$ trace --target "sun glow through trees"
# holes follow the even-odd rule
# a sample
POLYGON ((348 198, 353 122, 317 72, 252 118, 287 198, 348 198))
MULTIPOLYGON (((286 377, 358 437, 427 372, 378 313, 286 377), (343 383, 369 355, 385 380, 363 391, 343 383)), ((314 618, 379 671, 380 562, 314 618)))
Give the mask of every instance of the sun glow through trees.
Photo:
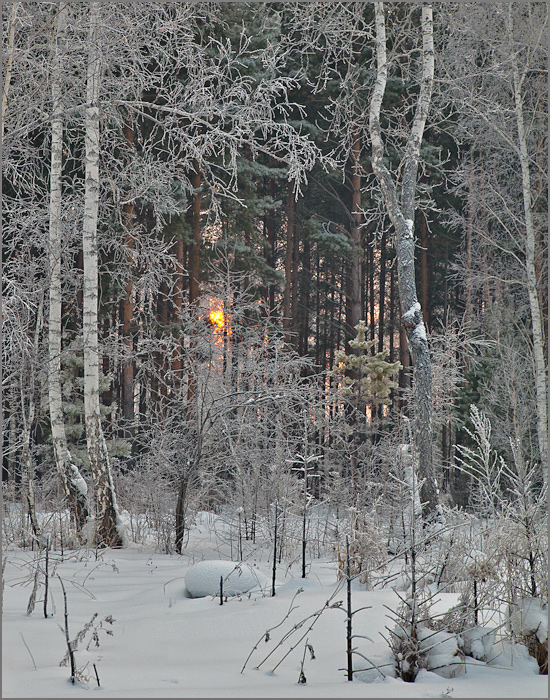
POLYGON ((214 328, 214 332, 216 335, 220 335, 227 331, 226 324, 226 319, 223 308, 223 303, 219 300, 211 300, 209 304, 209 318, 210 322, 214 328))

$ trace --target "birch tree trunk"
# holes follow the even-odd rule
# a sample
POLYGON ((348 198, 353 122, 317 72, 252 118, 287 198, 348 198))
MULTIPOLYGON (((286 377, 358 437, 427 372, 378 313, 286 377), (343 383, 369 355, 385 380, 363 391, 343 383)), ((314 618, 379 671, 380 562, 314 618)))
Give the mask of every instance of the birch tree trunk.
POLYGON ((49 234, 49 312, 48 335, 48 395, 52 440, 56 465, 65 495, 67 499, 76 524, 77 535, 82 542, 85 538, 87 521, 91 517, 86 483, 78 469, 73 463, 68 449, 63 414, 61 381, 62 319, 62 293, 61 270, 62 243, 61 228, 63 127, 62 106, 62 91, 60 76, 65 28, 65 17, 61 7, 58 11, 56 36, 53 55, 51 81, 53 118, 51 125, 51 158, 50 181, 49 234))
POLYGON ((99 202, 99 156, 100 152, 99 137, 100 130, 99 117, 99 97, 101 74, 101 56, 99 44, 99 2, 90 2, 89 50, 87 73, 87 104, 85 120, 85 184, 83 230, 83 266, 84 270, 83 293, 84 400, 87 450, 95 489, 97 524, 97 541, 100 546, 119 547, 123 545, 122 529, 118 513, 107 448, 101 424, 99 382, 98 311, 98 254, 97 233, 99 202))
POLYGON ((533 216, 528 144, 524 118, 522 84, 525 77, 525 70, 521 76, 513 47, 513 29, 512 4, 508 8, 507 26, 511 45, 511 56, 513 76, 513 90, 515 114, 518 135, 519 157, 521 168, 523 201, 525 220, 525 265, 529 303, 532 324, 536 398, 538 443, 543 475, 546 482, 547 477, 548 455, 547 372, 544 350, 544 334, 537 285, 536 256, 536 234, 533 216))
POLYGON ((35 538, 40 542, 42 535, 36 512, 34 488, 34 467, 31 448, 31 432, 35 419, 36 411, 35 388, 35 371, 38 354, 40 333, 43 322, 43 296, 41 296, 37 312, 33 343, 33 354, 28 368, 23 366, 20 376, 21 413, 22 417, 22 452, 21 456, 22 472, 22 491, 24 491, 27 502, 29 519, 35 538), (25 409, 25 393, 28 393, 28 410, 25 409), (25 379, 29 383, 25 386, 25 379))
POLYGON ((383 162, 384 151, 380 122, 381 107, 385 92, 387 79, 386 33, 383 2, 376 2, 375 9, 377 74, 369 111, 369 129, 372 145, 372 167, 381 187, 387 211, 394 228, 394 244, 397 258, 398 286, 403 324, 414 365, 414 409, 415 413, 414 434, 419 473, 422 484, 420 491, 423 519, 426 524, 441 518, 438 491, 433 462, 432 447, 432 381, 431 362, 421 307, 417 295, 415 277, 415 251, 414 228, 415 196, 420 149, 431 98, 434 70, 433 27, 432 8, 430 4, 422 6, 422 74, 419 94, 413 121, 407 142, 401 177, 401 197, 399 202, 396 183, 383 162))
POLYGON ((8 95, 11 81, 14 53, 15 22, 19 6, 19 2, 14 2, 12 6, 9 21, 9 30, 7 58, 7 62, 4 75, 4 79, 2 91, 1 131, 1 140, 3 141, 4 137, 5 119, 6 113, 8 106, 8 95))

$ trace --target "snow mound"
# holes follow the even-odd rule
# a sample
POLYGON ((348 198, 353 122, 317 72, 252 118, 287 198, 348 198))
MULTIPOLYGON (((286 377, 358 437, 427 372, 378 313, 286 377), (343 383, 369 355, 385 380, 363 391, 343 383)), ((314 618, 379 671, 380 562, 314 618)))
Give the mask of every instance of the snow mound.
POLYGON ((301 588, 301 592, 307 591, 308 592, 319 592, 323 590, 321 585, 316 579, 311 579, 293 578, 277 586, 277 596, 282 597, 293 597, 301 588))
POLYGON ((479 660, 485 661, 490 658, 495 640, 495 632, 492 628, 476 627, 475 628, 466 630, 461 634, 462 640, 462 647, 465 654, 479 660))
POLYGON ((515 672, 527 675, 540 675, 538 663, 534 657, 530 655, 526 645, 511 642, 507 640, 502 640, 495 643, 491 658, 488 659, 487 666, 503 666, 501 665, 511 666, 515 672))
POLYGON ((220 591, 220 579, 223 578, 223 594, 229 596, 234 596, 267 587, 267 579, 258 571, 246 563, 239 563, 223 560, 205 560, 193 565, 185 575, 185 583, 188 593, 194 598, 218 595, 220 591))
POLYGON ((512 630, 517 634, 523 636, 528 636, 535 633, 541 645, 548 639, 548 613, 546 607, 541 600, 534 598, 523 598, 518 601, 517 611, 511 615, 511 622, 512 630))
POLYGON ((440 676, 447 678, 453 678, 465 670, 463 661, 460 655, 458 644, 457 635, 442 631, 434 631, 422 626, 418 627, 419 648, 420 652, 426 657, 427 670, 435 673, 440 676))

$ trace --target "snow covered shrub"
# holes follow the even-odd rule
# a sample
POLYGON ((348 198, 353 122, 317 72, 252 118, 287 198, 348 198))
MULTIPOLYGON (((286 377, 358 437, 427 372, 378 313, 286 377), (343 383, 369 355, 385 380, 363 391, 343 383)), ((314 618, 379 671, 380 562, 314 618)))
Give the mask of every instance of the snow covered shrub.
POLYGON ((530 655, 536 659, 539 666, 539 673, 548 674, 548 614, 547 605, 537 598, 524 598, 518 598, 516 602, 510 606, 509 614, 510 624, 512 631, 528 649, 530 655))
POLYGON ((406 682, 414 682, 420 670, 425 669, 446 678, 453 678, 464 671, 464 654, 460 646, 461 639, 454 633, 430 628, 425 624, 403 624, 399 622, 394 628, 389 630, 391 635, 390 644, 394 655, 396 672, 399 677, 406 682))
POLYGON ((390 467, 388 474, 387 498, 391 503, 389 530, 387 543, 389 551, 394 554, 403 553, 406 561, 408 561, 408 550, 415 537, 415 532, 420 523, 421 513, 420 491, 421 483, 418 479, 418 461, 415 457, 411 443, 402 443, 391 446, 390 467))
POLYGON ((494 629, 479 626, 464 630, 460 636, 462 650, 466 656, 469 656, 482 661, 486 661, 491 658, 493 647, 495 642, 496 634, 494 629))
POLYGON ((424 668, 446 678, 453 678, 464 671, 464 655, 459 646, 459 640, 455 634, 449 632, 434 630, 426 626, 418 625, 419 648, 419 652, 424 661, 424 668))
MULTIPOLYGON (((351 534, 349 540, 350 568, 351 578, 358 578, 360 582, 370 587, 371 583, 370 577, 373 570, 379 570, 387 559, 387 546, 382 534, 369 516, 352 509, 351 534)), ((337 552, 338 568, 338 581, 346 576, 346 548, 338 546, 337 552)))
POLYGON ((464 449, 459 460, 459 468, 471 474, 479 492, 490 505, 490 509, 485 511, 485 551, 490 552, 494 569, 487 574, 492 578, 495 608, 504 602, 509 608, 509 623, 512 633, 519 636, 538 662, 541 673, 548 673, 547 630, 535 628, 529 630, 516 620, 531 617, 524 605, 524 600, 531 600, 529 610, 546 610, 548 597, 547 586, 548 562, 547 499, 547 485, 541 483, 539 465, 529 463, 524 459, 520 445, 516 440, 509 439, 514 464, 508 465, 491 446, 491 426, 489 420, 474 406, 470 406, 470 415, 476 432, 471 435, 475 444, 472 449, 464 449))
POLYGON ((220 578, 223 578, 223 592, 225 596, 234 596, 250 592, 254 590, 267 590, 268 584, 267 579, 258 571, 246 563, 238 563, 222 560, 205 560, 193 565, 185 575, 185 585, 189 594, 194 598, 219 595, 220 589, 220 578))
POLYGON ((173 551, 174 526, 174 506, 176 490, 176 476, 181 468, 180 459, 177 453, 178 444, 173 434, 168 432, 150 435, 147 447, 130 468, 113 470, 119 505, 124 514, 127 525, 126 531, 128 539, 138 544, 153 543, 159 551, 169 553, 173 551))

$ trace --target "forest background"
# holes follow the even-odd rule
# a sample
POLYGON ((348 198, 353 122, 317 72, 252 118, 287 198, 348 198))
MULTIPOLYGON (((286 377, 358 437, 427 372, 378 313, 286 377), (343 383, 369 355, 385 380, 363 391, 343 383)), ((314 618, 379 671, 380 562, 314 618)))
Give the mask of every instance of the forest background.
POLYGON ((3 490, 6 504, 20 504, 22 544, 42 540, 44 525, 36 513, 71 511, 70 538, 116 546, 135 534, 122 531, 120 513, 145 514, 164 552, 182 551, 188 524, 198 510, 233 508, 251 538, 257 519, 278 504, 299 508, 322 502, 335 512, 384 513, 393 524, 401 507, 410 447, 422 482, 438 486, 421 506, 427 520, 444 521, 446 510, 493 514, 520 474, 528 474, 529 488, 537 498, 546 484, 548 315, 547 216, 547 3, 433 3, 433 26, 417 5, 388 3, 380 25, 380 3, 92 3, 7 2, 3 4, 3 490), (422 100, 429 97, 413 181, 411 229, 414 233, 413 280, 416 306, 403 306, 395 225, 375 164, 376 124, 383 139, 383 162, 401 204, 406 204, 411 140, 422 100), (415 328, 425 341, 430 372, 429 423, 419 413, 418 366, 410 352, 415 328), (383 68, 387 70, 376 123, 373 109, 383 68), (422 430, 429 435, 429 457, 418 447, 422 430), (387 63, 381 64, 381 29, 384 24, 387 63), (434 60, 433 80, 425 81, 429 55, 434 60))

